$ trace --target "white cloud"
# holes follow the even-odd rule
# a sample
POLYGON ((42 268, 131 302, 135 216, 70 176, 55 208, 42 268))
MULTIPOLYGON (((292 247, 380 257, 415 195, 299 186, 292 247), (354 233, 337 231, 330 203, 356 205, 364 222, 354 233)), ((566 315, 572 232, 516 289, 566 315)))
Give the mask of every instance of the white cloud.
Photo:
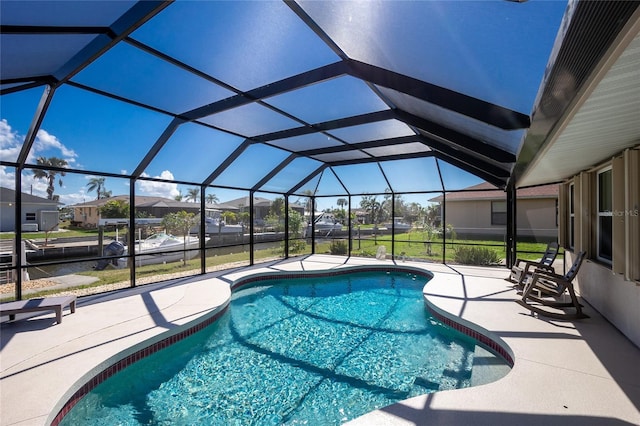
POLYGON ((11 127, 5 119, 1 119, 0 122, 0 160, 11 161, 15 161, 17 158, 22 146, 24 138, 20 136, 17 132, 13 131, 11 127))
MULTIPOLYGON (((13 189, 15 188, 15 172, 12 172, 8 171, 8 168, 4 166, 0 166, 0 178, 1 186, 6 188, 13 189)), ((9 169, 13 171, 13 168, 9 169)))
POLYGON ((31 173, 27 175, 23 175, 22 184, 22 192, 25 193, 44 198, 48 198, 47 190, 48 184, 47 179, 35 179, 31 173))
POLYGON ((69 165, 75 163, 78 156, 74 150, 68 148, 63 144, 60 141, 57 137, 49 133, 45 129, 40 129, 37 133, 34 145, 31 151, 34 155, 38 153, 52 149, 60 151, 63 159, 66 160, 69 165))
MULTIPOLYGON (((60 154, 53 154, 53 156, 58 156, 63 158, 69 165, 73 165, 77 168, 77 154, 74 150, 67 147, 55 136, 41 128, 37 133, 34 143, 30 152, 26 163, 35 163, 35 158, 50 150, 59 151, 60 154)), ((7 161, 16 161, 24 142, 24 135, 20 135, 17 131, 13 130, 11 126, 5 118, 0 121, 0 159, 7 161)))
MULTIPOLYGON (((138 190, 136 190, 136 194, 143 195, 163 197, 173 199, 179 194, 178 185, 174 183, 157 182, 151 181, 140 180, 137 182, 138 186, 138 190)), ((154 178, 169 180, 173 180, 174 178, 173 174, 169 171, 165 170, 158 176, 154 176, 154 178)), ((143 172, 142 177, 149 177, 151 176, 143 172)))
MULTIPOLYGON (((72 205, 87 202, 87 195, 84 191, 80 191, 80 192, 68 194, 60 194, 60 202, 66 205, 72 205)), ((92 199, 96 197, 90 198, 92 199)))

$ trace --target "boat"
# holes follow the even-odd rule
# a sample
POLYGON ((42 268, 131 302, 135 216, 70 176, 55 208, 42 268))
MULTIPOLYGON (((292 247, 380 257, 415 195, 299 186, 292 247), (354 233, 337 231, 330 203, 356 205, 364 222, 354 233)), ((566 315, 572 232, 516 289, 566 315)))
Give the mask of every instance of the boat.
MULTIPOLYGON (((218 217, 205 217, 205 233, 210 235, 221 234, 243 234, 245 231, 245 227, 240 224, 226 224, 222 218, 218 217)), ((248 226, 247 229, 248 232, 248 226)))
MULTIPOLYGON (((165 233, 157 233, 143 240, 139 240, 135 242, 136 266, 165 263, 192 259, 198 255, 200 251, 194 250, 200 248, 200 238, 193 236, 178 237, 165 233)), ((128 263, 128 257, 122 257, 117 260, 118 267, 126 267, 128 263)), ((126 246, 123 255, 128 254, 128 249, 126 246)))
MULTIPOLYGON (((314 220, 314 228, 316 232, 333 231, 342 229, 342 224, 336 220, 334 216, 328 213, 320 213, 318 217, 314 220)), ((308 227, 309 231, 311 228, 311 224, 309 224, 308 227)))
POLYGON ((394 217, 393 219, 393 223, 389 223, 385 224, 385 227, 389 230, 393 228, 396 233, 408 231, 412 229, 412 225, 411 225, 407 223, 403 222, 401 217, 394 217))

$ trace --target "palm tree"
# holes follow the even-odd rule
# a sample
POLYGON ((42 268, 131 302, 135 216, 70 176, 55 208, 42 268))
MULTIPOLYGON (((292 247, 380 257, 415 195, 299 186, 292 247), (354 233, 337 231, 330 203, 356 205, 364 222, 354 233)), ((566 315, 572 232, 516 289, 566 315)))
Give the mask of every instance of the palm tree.
POLYGON ((369 215, 370 219, 370 223, 377 224, 378 214, 383 205, 378 201, 376 196, 363 195, 360 203, 360 207, 364 209, 369 215))
POLYGON ((348 200, 343 198, 338 198, 336 202, 339 207, 341 207, 342 210, 344 210, 344 206, 348 205, 348 200))
MULTIPOLYGON (((47 192, 49 200, 54 200, 55 181, 58 174, 62 177, 66 175, 66 172, 62 170, 47 170, 35 169, 33 171, 35 179, 46 179, 48 182, 47 192)), ((68 164, 66 160, 55 157, 46 158, 44 157, 37 157, 37 165, 58 168, 65 168, 68 164)), ((62 186, 62 179, 58 178, 59 185, 62 186)))
POLYGON ((184 199, 188 201, 191 200, 196 203, 200 195, 200 191, 199 188, 191 188, 187 190, 187 194, 184 199))
POLYGON ((97 199, 100 199, 102 195, 104 195, 105 190, 104 186, 105 182, 105 177, 92 177, 87 184, 87 191, 89 192, 96 191, 97 195, 97 199))
POLYGON ((219 199, 218 198, 215 194, 211 193, 208 193, 205 198, 207 203, 211 204, 215 204, 219 203, 219 199))

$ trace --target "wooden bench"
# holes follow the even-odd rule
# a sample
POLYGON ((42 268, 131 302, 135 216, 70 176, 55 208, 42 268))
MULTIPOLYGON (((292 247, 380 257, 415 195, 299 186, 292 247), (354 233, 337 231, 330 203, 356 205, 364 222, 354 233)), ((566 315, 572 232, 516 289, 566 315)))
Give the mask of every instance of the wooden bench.
POLYGON ((10 320, 15 320, 15 314, 42 311, 55 311, 57 323, 61 323, 64 307, 69 306, 71 314, 75 312, 76 304, 76 296, 62 296, 60 297, 52 297, 26 300, 3 303, 0 304, 0 315, 4 316, 9 315, 10 320))

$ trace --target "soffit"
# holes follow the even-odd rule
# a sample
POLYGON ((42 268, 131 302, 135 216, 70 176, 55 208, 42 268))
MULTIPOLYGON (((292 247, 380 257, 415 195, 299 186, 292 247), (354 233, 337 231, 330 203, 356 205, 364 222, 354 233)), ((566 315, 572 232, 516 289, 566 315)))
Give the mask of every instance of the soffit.
POLYGON ((537 158, 533 165, 518 182, 518 186, 528 186, 563 180, 595 166, 599 163, 611 158, 625 149, 640 144, 640 33, 638 33, 595 87, 587 100, 583 103, 549 146, 537 158))

